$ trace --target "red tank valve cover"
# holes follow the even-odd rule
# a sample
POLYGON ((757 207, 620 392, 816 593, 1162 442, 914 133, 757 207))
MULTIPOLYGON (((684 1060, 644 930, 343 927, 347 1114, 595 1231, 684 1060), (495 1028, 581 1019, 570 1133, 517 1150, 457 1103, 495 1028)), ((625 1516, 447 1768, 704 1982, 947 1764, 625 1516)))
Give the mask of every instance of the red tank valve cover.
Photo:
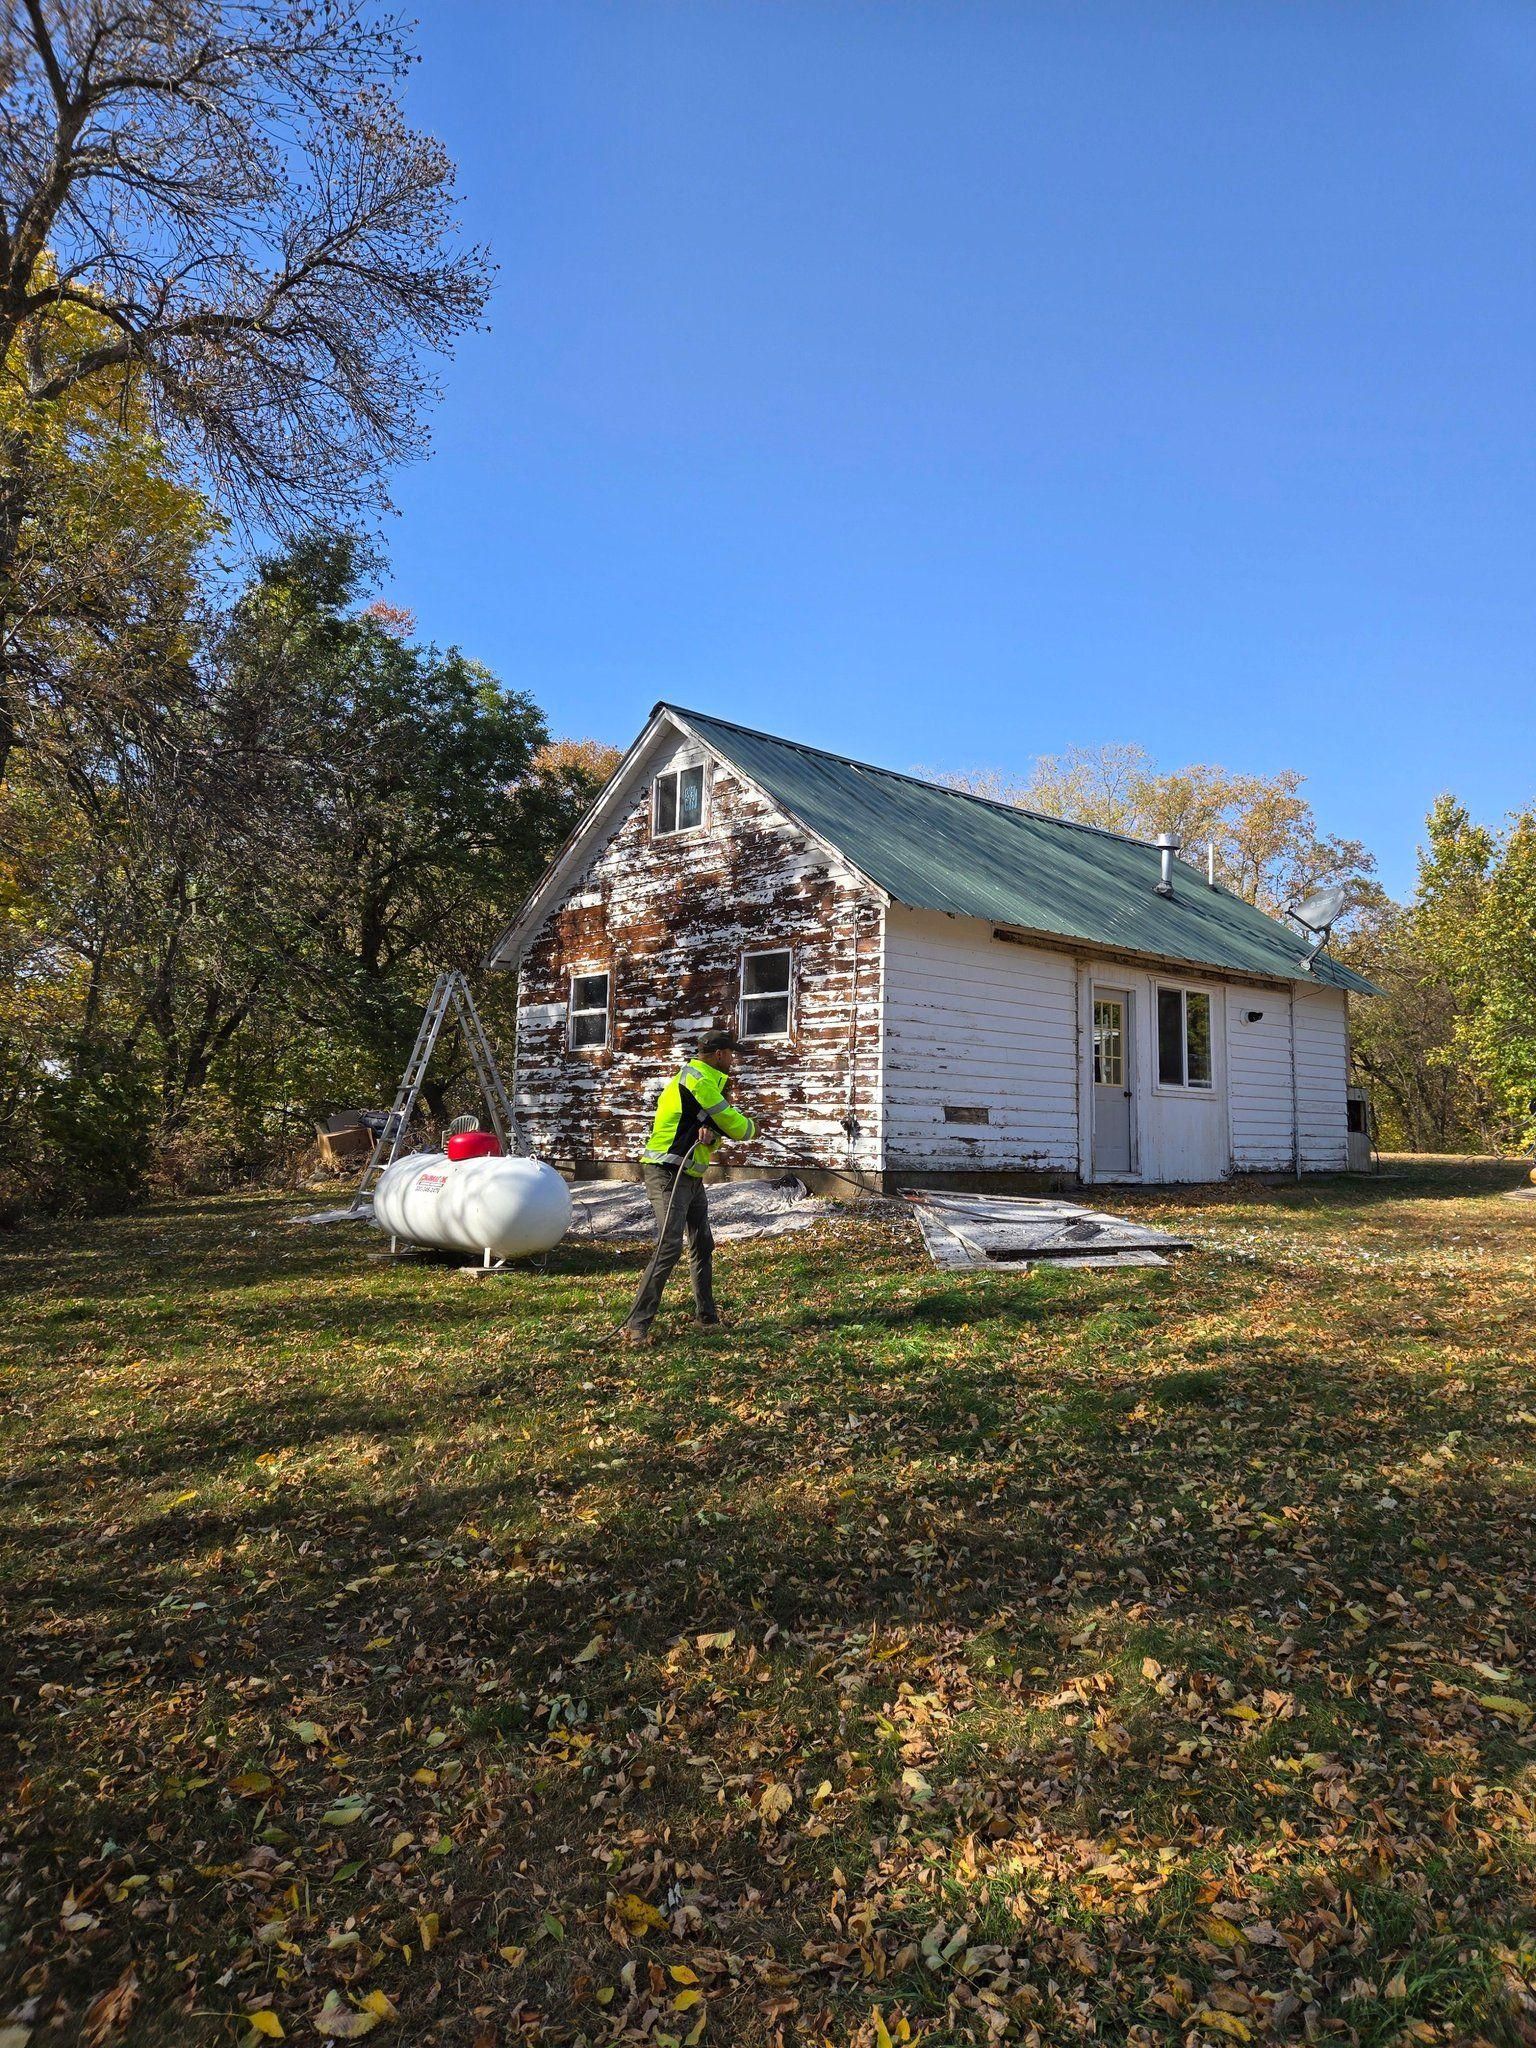
POLYGON ((447 1138, 446 1153, 449 1161, 459 1161, 480 1157, 501 1156, 502 1148, 494 1133, 482 1131, 459 1132, 447 1138))

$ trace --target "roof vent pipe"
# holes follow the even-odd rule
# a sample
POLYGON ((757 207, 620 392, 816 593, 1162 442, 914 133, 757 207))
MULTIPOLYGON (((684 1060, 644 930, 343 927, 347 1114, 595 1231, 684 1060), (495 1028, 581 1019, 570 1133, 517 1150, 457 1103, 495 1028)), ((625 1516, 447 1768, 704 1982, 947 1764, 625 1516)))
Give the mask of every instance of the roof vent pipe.
POLYGON ((1179 849, 1181 843, 1176 834, 1165 832, 1158 835, 1155 843, 1161 854, 1161 877, 1156 887, 1156 893, 1170 899, 1173 895, 1172 864, 1174 855, 1179 849))
POLYGON ((1216 886, 1216 847, 1214 839, 1207 841, 1206 852, 1207 886, 1213 890, 1216 886))

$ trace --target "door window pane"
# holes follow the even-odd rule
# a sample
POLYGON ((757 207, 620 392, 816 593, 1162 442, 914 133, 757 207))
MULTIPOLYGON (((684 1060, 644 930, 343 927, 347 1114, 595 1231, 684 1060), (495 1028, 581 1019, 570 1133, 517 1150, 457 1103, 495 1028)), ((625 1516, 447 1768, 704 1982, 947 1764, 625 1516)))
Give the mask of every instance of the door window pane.
POLYGON ((1094 1004, 1094 1038, 1093 1042, 1094 1078, 1096 1084, 1121 1087, 1124 1083, 1123 1005, 1118 1001, 1101 1000, 1094 1004))
POLYGON ((1189 991, 1185 993, 1186 1015, 1187 1083, 1192 1088, 1211 1088, 1213 1080, 1211 1016, 1210 995, 1197 991, 1189 991))
POLYGON ((1180 1086, 1184 1084, 1183 1014, 1182 991, 1170 989, 1159 989, 1157 997, 1158 1049, 1158 1078, 1161 1085, 1180 1086))

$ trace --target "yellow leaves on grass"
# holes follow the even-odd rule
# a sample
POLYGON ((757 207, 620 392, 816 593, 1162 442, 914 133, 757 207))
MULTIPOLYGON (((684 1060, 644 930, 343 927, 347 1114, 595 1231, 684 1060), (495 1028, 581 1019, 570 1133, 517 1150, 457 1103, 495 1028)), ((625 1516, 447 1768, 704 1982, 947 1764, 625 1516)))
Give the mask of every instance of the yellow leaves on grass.
POLYGON ((280 2040, 285 2039, 285 2032, 276 2013, 270 2009, 261 2009, 247 2015, 250 2025, 255 2032, 269 2039, 280 2040))
POLYGON ((397 2020, 398 2010, 383 1990, 368 1992, 355 2007, 349 2005, 339 1992, 334 1989, 328 1992, 321 2010, 314 2022, 316 2032, 333 2039, 356 2039, 368 2034, 382 2023, 397 2020))
POLYGON ((614 1910, 625 1928, 630 1934, 637 1935, 665 1927, 667 1923, 664 1915, 651 1903, 635 1893, 623 1893, 614 1900, 614 1910))
POLYGON ((360 2038, 373 2030, 380 2022, 380 2015, 351 2007, 337 1990, 328 1992, 320 2013, 316 2017, 314 2023, 317 2032, 329 2038, 342 2039, 360 2038))
POLYGON ((1252 2040, 1252 2028, 1246 2021, 1232 2013, 1202 2005, 1193 2016, 1200 2027, 1222 2034, 1233 2040, 1243 2043, 1252 2040))
POLYGON ((272 1790, 274 1781, 268 1772, 254 1769, 239 1773, 228 1781, 228 1791, 240 1797, 261 1797, 272 1790))
POLYGON ((1508 1695, 1489 1694, 1479 1697, 1477 1703, 1481 1708, 1502 1718, 1513 1721, 1522 1731, 1532 1718, 1532 1709, 1523 1701, 1508 1695))
POLYGON ((794 1794, 791 1786, 780 1781, 771 1781, 763 1788, 758 1801, 758 1812, 764 1823, 771 1826, 776 1825, 788 1814, 793 1804, 794 1794))
POLYGON ((1208 1913, 1200 1916, 1199 1924, 1203 1933, 1211 1940, 1223 1946, 1234 1947, 1241 1945, 1244 1939, 1242 1928, 1220 1914, 1208 1913))

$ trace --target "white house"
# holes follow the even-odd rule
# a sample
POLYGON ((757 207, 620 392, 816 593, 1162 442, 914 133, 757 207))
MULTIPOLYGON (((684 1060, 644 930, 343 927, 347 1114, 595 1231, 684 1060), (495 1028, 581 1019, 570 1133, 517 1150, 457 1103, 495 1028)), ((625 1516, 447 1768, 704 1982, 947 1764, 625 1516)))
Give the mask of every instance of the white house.
POLYGON ((733 1162, 756 1172, 785 1165, 853 1170, 870 1185, 1208 1181, 1247 1171, 1339 1171, 1346 1166, 1347 997, 1372 985, 1284 925, 1145 842, 1002 805, 662 704, 493 951, 490 965, 520 973, 514 1102, 536 1149, 583 1175, 626 1172, 643 1145, 656 1092, 707 1025, 731 1023, 743 1039, 734 1091, 780 1143, 731 1149, 733 1162))

